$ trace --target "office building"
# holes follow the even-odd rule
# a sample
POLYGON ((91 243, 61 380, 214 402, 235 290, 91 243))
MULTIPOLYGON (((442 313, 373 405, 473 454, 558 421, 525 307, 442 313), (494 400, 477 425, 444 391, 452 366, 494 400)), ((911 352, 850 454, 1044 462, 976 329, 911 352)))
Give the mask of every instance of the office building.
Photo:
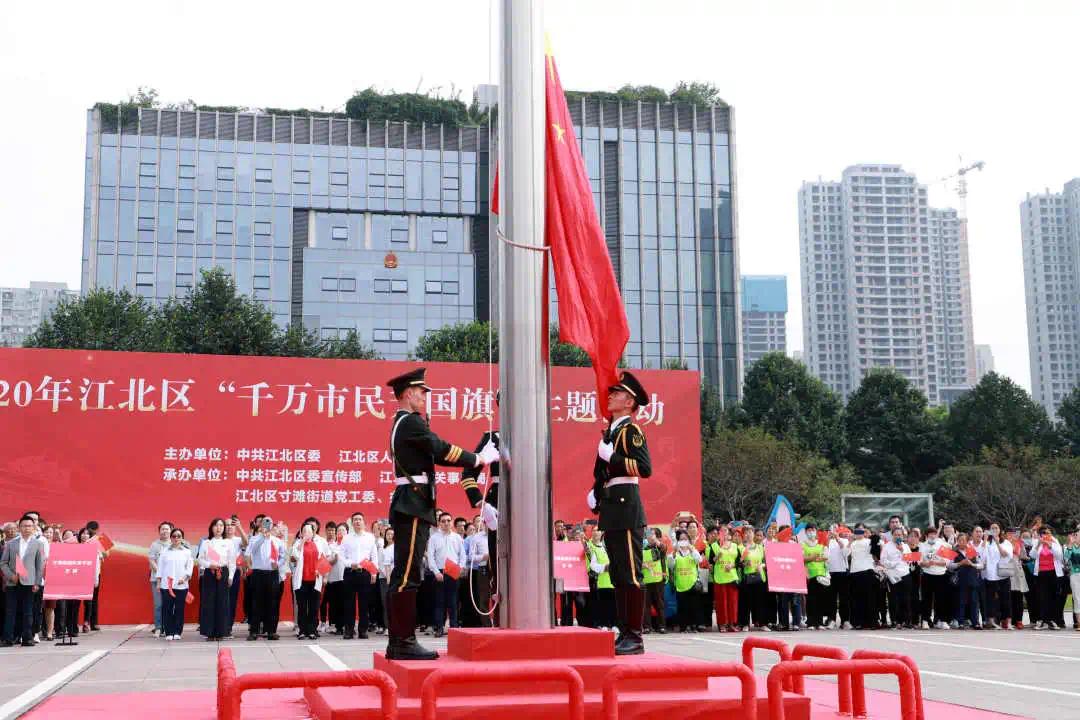
POLYGON ((995 370, 994 359, 991 346, 986 344, 979 344, 975 346, 976 369, 975 378, 976 385, 985 375, 995 370))
POLYGON ((78 297, 78 292, 69 290, 66 283, 44 282, 31 281, 29 288, 0 288, 0 347, 14 347, 21 346, 29 335, 42 323, 63 300, 78 297))
MULTIPOLYGON (((424 332, 449 324, 488 319, 497 264, 488 216, 491 160, 495 149, 487 128, 256 113, 146 109, 118 112, 94 109, 88 115, 82 288, 127 287, 157 302, 189 290, 201 270, 220 265, 233 275, 240 291, 265 302, 279 325, 300 323, 326 337, 353 329, 387 359, 404 359, 424 332)), ((737 399, 739 372, 734 199, 729 108, 596 100, 585 96, 569 103, 632 330, 626 356, 629 367, 658 367, 675 360, 697 370, 730 401, 737 399)), ((480 88, 477 96, 491 99, 491 88, 480 88)))
POLYGON ((741 279, 741 310, 743 361, 744 375, 751 365, 767 353, 778 352, 786 355, 787 349, 786 334, 787 290, 786 275, 743 275, 741 279))
POLYGON ((1080 177, 1065 184, 1063 192, 1029 195, 1020 205, 1029 351, 1033 397, 1053 416, 1062 400, 1080 380, 1080 257, 1080 177))
POLYGON ((975 383, 969 272, 965 224, 955 211, 929 208, 926 188, 898 165, 865 164, 846 168, 840 181, 805 182, 799 192, 800 248, 805 353, 808 369, 846 398, 872 367, 892 367, 926 394, 931 404, 939 404, 971 387, 975 383))

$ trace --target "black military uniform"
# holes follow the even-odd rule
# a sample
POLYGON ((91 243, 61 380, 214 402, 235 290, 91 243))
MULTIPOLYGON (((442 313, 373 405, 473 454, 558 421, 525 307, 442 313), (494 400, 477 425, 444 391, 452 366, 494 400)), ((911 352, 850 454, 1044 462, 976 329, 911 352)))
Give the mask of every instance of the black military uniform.
MULTIPOLYGON (((604 539, 610 562, 609 571, 616 595, 616 619, 620 634, 616 644, 616 654, 639 654, 645 651, 641 635, 644 615, 643 554, 643 529, 647 522, 640 495, 638 481, 651 476, 651 463, 644 434, 628 415, 614 421, 603 439, 613 445, 613 453, 607 462, 598 454, 594 469, 595 513, 599 514, 599 528, 604 531, 604 539)), ((627 392, 634 398, 635 407, 647 405, 650 399, 639 382, 630 372, 621 372, 618 384, 611 386, 609 392, 627 392)))
MULTIPOLYGON (((397 486, 391 500, 390 523, 395 535, 394 552, 394 566, 389 585, 389 642, 386 655, 388 659, 435 659, 439 655, 420 646, 415 639, 416 594, 421 582, 423 559, 431 528, 437 521, 435 514, 436 502, 435 465, 468 468, 477 465, 476 455, 444 441, 433 432, 422 415, 401 409, 395 414, 391 434, 391 447, 397 486)), ((425 382, 425 368, 420 368, 388 381, 397 398, 409 387, 420 386, 426 392, 430 391, 425 382)), ((480 505, 482 498, 475 479, 463 479, 461 484, 472 507, 480 505)))

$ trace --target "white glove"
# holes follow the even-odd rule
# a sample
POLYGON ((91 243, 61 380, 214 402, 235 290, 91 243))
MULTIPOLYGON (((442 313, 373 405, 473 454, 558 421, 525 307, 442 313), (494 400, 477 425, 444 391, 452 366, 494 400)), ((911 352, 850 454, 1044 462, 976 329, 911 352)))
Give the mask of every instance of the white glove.
POLYGON ((486 502, 483 502, 481 509, 481 518, 484 523, 490 530, 497 531, 498 527, 498 520, 499 516, 498 509, 486 502))
POLYGON ((595 495, 594 490, 590 490, 587 495, 587 503, 590 511, 595 510, 597 506, 597 503, 595 495))
POLYGON ((608 442, 604 442, 602 438, 598 446, 598 456, 607 463, 609 461, 614 451, 614 445, 608 442))
POLYGON ((499 453, 491 443, 487 443, 477 456, 478 458, 478 465, 489 465, 499 460, 499 453))

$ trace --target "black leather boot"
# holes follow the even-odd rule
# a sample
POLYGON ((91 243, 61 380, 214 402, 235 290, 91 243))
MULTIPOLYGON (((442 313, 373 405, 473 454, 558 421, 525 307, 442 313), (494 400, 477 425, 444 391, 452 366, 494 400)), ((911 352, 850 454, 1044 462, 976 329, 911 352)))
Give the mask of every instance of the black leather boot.
POLYGON ((642 631, 644 612, 644 589, 639 587, 631 587, 622 589, 625 614, 617 619, 623 631, 621 637, 615 648, 615 655, 635 655, 644 653, 644 644, 642 636, 642 631))
POLYGON ((418 643, 415 636, 416 598, 416 589, 397 592, 390 592, 388 596, 390 600, 388 638, 386 658, 392 660, 433 660, 439 657, 437 652, 429 650, 418 643))

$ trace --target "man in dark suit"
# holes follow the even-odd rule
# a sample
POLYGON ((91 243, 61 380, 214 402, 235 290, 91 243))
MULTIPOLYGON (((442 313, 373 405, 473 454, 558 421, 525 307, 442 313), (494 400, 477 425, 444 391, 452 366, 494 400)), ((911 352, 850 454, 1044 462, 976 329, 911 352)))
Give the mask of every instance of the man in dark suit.
POLYGON ((613 420, 601 439, 594 468, 594 486, 588 497, 590 509, 599 515, 599 529, 603 531, 610 563, 609 572, 615 591, 617 624, 619 631, 615 650, 618 655, 640 654, 644 652, 642 629, 644 612, 643 557, 643 529, 647 522, 639 491, 639 480, 651 476, 651 464, 644 434, 632 421, 633 413, 649 403, 649 397, 640 383, 630 372, 620 372, 619 382, 609 388, 607 412, 613 420))
POLYGON ((7 647, 13 646, 16 613, 21 616, 22 646, 33 647, 33 617, 34 599, 42 585, 45 568, 45 542, 35 537, 36 523, 32 516, 24 514, 19 523, 20 537, 5 543, 0 560, 0 565, 5 591, 9 592, 6 603, 3 638, 0 645, 7 647))
MULTIPOLYGON (((430 390, 425 381, 425 368, 419 368, 388 381, 399 404, 391 430, 390 444, 397 486, 391 500, 390 523, 395 532, 395 562, 388 593, 390 626, 386 658, 401 660, 419 660, 436 659, 438 654, 421 646, 415 638, 416 595, 421 582, 422 564, 431 528, 435 523, 435 465, 466 468, 489 464, 498 459, 498 452, 490 446, 476 455, 440 439, 431 429, 421 412, 426 406, 426 395, 430 390)), ((467 495, 470 507, 480 507, 484 500, 474 479, 463 478, 461 485, 467 495)))

